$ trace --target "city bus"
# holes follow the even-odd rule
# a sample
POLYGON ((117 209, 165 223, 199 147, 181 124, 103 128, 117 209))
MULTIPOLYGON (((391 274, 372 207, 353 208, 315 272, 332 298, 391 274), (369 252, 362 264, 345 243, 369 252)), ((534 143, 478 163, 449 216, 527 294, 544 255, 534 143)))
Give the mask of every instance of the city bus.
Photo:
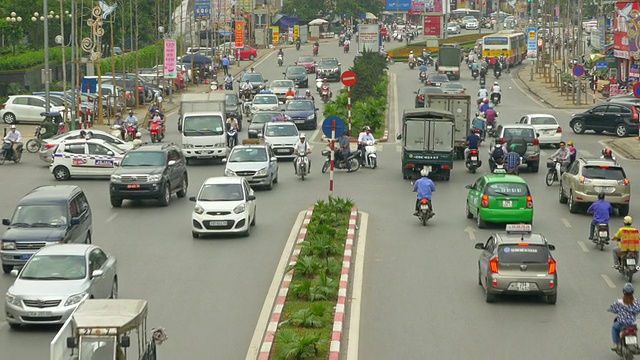
POLYGON ((453 10, 450 15, 450 20, 453 21, 460 21, 466 16, 472 16, 476 18, 478 20, 480 20, 481 16, 479 10, 461 9, 456 9, 458 10, 453 10))
POLYGON ((527 52, 527 43, 525 34, 514 30, 505 30, 490 35, 484 36, 482 42, 482 53, 483 57, 499 57, 502 53, 506 57, 507 63, 511 66, 518 65, 526 58, 527 52))

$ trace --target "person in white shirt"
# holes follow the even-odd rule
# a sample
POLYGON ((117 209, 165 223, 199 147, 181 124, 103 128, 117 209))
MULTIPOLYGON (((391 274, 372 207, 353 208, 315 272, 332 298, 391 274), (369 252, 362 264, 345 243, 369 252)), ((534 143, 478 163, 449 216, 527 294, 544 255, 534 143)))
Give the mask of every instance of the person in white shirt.
POLYGON ((361 158, 361 162, 363 165, 366 161, 365 154, 365 149, 367 141, 375 141, 374 137, 371 133, 371 129, 368 125, 363 128, 363 132, 360 133, 358 139, 358 148, 360 151, 361 158))
POLYGON ((137 132, 135 136, 135 138, 132 143, 133 144, 133 148, 137 148, 141 146, 143 143, 142 139, 141 141, 141 135, 143 135, 139 132, 137 132))
POLYGON ((478 104, 480 104, 483 100, 484 98, 488 98, 488 92, 484 87, 480 87, 482 88, 478 91, 478 104))
POLYGON ((497 94, 498 100, 498 102, 501 102, 501 89, 497 81, 496 80, 491 88, 491 98, 493 98, 493 94, 497 94))
POLYGON ((12 155, 14 159, 17 155, 17 149, 20 144, 21 146, 21 142, 22 140, 21 134, 17 129, 15 125, 11 125, 10 130, 4 138, 4 140, 11 141, 12 149, 12 155))
POLYGON ((311 166, 311 160, 308 156, 312 151, 311 145, 306 141, 306 136, 304 133, 300 133, 298 142, 294 146, 294 154, 296 157, 293 161, 294 169, 294 174, 297 174, 297 166, 296 168, 297 158, 298 153, 304 153, 307 157, 309 165, 308 173, 310 174, 311 166))

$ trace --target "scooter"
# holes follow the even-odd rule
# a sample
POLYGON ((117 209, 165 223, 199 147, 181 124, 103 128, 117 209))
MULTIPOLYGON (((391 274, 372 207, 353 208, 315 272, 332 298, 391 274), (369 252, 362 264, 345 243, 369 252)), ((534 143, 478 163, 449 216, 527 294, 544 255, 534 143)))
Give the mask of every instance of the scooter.
POLYGON ((26 144, 27 151, 31 153, 35 153, 39 151, 41 147, 42 141, 42 133, 44 133, 45 132, 41 125, 38 125, 35 129, 33 138, 28 140, 26 144))
POLYGON ((413 59, 409 59, 408 64, 408 65, 410 69, 414 69, 416 65, 415 64, 415 60, 413 59))
POLYGON ((299 51, 301 46, 301 42, 300 41, 296 41, 296 45, 294 46, 296 46, 296 50, 299 51))
POLYGON ((153 143, 162 141, 164 138, 164 130, 163 125, 161 122, 157 121, 153 121, 150 126, 150 134, 151 142, 153 143))
POLYGON ((491 101, 495 106, 499 105, 501 100, 501 96, 500 94, 496 92, 491 94, 491 101))
POLYGON ((472 77, 475 81, 479 75, 479 70, 477 69, 472 69, 471 72, 472 77))
POLYGON ((497 131, 493 124, 487 123, 486 131, 488 136, 496 138, 497 136, 497 131))
POLYGON ((482 88, 486 86, 486 78, 483 76, 481 76, 479 82, 479 86, 482 88))
MULTIPOLYGON (((360 167, 360 160, 361 153, 359 150, 350 154, 347 160, 350 163, 352 171, 357 171, 360 167)), ((322 173, 324 173, 329 169, 331 161, 331 150, 322 150, 321 154, 327 157, 323 165, 322 169, 322 173)), ((334 169, 348 169, 344 160, 340 158, 340 159, 336 158, 334 164, 334 169)))
POLYGON ((297 157, 296 160, 296 175, 300 177, 303 182, 305 178, 305 177, 309 175, 309 161, 305 152, 299 152, 297 157))
POLYGON ((369 140, 365 143, 364 149, 365 155, 365 162, 361 165, 363 166, 367 166, 371 168, 371 169, 375 169, 377 166, 377 149, 375 145, 375 141, 369 140))
POLYGON ((468 170, 472 173, 476 173, 476 170, 481 166, 482 162, 479 160, 478 151, 477 149, 471 149, 468 156, 467 157, 465 164, 468 170))
POLYGON ((349 48, 350 48, 349 44, 345 44, 343 47, 344 53, 349 53, 349 48))
POLYGON ((330 86, 323 86, 321 89, 321 97, 323 102, 326 103, 330 100, 331 96, 330 86))
POLYGON ((545 182, 547 186, 551 186, 556 181, 558 181, 561 177, 561 164, 558 160, 554 160, 554 161, 547 162, 547 165, 548 171, 545 178, 545 182))
POLYGON ((20 162, 23 150, 23 146, 21 143, 17 145, 16 151, 16 155, 14 158, 12 148, 13 142, 9 140, 4 140, 4 142, 0 154, 0 165, 4 164, 5 160, 14 161, 15 164, 20 162))
POLYGON ((122 134, 122 126, 120 125, 115 124, 110 127, 111 131, 110 133, 112 136, 122 140, 124 140, 122 134))
POLYGON ((224 86, 225 90, 233 90, 233 83, 231 82, 225 82, 224 86))
POLYGON ((596 224, 595 229, 597 231, 594 235, 594 239, 592 240, 598 248, 602 251, 604 248, 604 246, 608 244, 610 239, 609 236, 609 227, 607 223, 598 223, 600 224, 596 224))
POLYGON ((279 67, 281 67, 283 64, 283 57, 282 55, 278 55, 278 57, 277 62, 279 67))
POLYGON ((496 68, 494 71, 494 75, 496 79, 499 79, 502 73, 502 69, 500 68, 496 68))
POLYGON ((638 272, 640 266, 637 265, 637 260, 634 252, 626 252, 621 255, 621 259, 620 265, 618 268, 619 273, 625 277, 628 282, 632 282, 632 277, 633 279, 634 274, 638 272))
POLYGON ((137 128, 132 124, 128 124, 126 128, 126 141, 133 141, 137 132, 137 128))
POLYGON ((616 354, 626 360, 633 359, 634 355, 640 354, 640 348, 638 345, 638 329, 636 324, 628 326, 624 326, 620 329, 619 336, 620 340, 617 347, 616 354))
POLYGON ((317 78, 316 81, 316 88, 318 93, 321 93, 323 84, 324 83, 324 79, 321 78, 317 78))
POLYGON ((427 73, 425 72, 420 72, 419 77, 420 82, 424 83, 425 82, 427 77, 427 73))
POLYGON ((424 227, 425 226, 426 226, 428 220, 432 217, 433 217, 433 213, 429 205, 429 200, 425 198, 424 198, 420 200, 418 210, 418 218, 424 227))
POLYGON ((227 147, 231 149, 232 149, 237 145, 236 141, 237 133, 237 129, 235 128, 231 128, 226 131, 227 138, 227 147))

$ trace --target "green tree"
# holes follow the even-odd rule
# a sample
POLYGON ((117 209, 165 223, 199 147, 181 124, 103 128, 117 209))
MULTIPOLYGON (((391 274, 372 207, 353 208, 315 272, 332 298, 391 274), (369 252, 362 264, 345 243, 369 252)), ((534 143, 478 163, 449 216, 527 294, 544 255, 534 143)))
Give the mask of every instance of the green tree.
POLYGON ((319 13, 325 9, 323 1, 295 0, 285 0, 283 7, 283 13, 291 15, 296 15, 302 20, 308 21, 317 18, 319 13))
POLYGON ((383 11, 385 6, 383 1, 378 0, 341 0, 336 2, 336 14, 347 14, 354 17, 358 17, 362 14, 369 12, 374 14, 378 14, 383 11))
POLYGON ((366 51, 355 62, 351 70, 355 72, 358 80, 351 90, 352 102, 362 101, 372 95, 371 89, 373 89, 382 81, 382 77, 386 68, 386 63, 383 57, 376 52, 366 51))

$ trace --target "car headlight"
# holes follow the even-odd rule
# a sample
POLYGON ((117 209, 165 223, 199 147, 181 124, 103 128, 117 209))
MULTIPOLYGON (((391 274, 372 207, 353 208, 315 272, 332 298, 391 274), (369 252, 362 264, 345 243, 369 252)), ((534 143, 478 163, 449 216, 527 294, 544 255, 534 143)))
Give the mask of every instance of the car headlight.
POLYGON ((120 182, 121 180, 121 175, 113 174, 110 176, 110 180, 114 182, 120 182))
POLYGON ((78 303, 83 299, 86 294, 86 292, 82 292, 77 294, 76 294, 69 297, 66 301, 64 305, 65 306, 70 306, 78 303))
POLYGON ((225 176, 236 176, 235 172, 229 169, 225 169, 225 173, 224 171, 225 176))
POLYGON ((214 147, 226 147, 227 144, 225 143, 218 143, 214 144, 214 147))
POLYGON ((307 119, 309 120, 313 120, 315 118, 315 114, 312 114, 308 116, 307 119))
POLYGON ((194 209, 194 212, 199 215, 204 213, 204 209, 199 205, 196 205, 194 209))
POLYGON ((17 306, 21 306, 20 300, 14 295, 8 292, 5 295, 6 302, 17 306))
POLYGON ((265 168, 258 170, 255 174, 256 176, 260 176, 267 175, 267 168, 265 168))
POLYGON ((7 242, 3 241, 2 244, 2 249, 5 250, 15 250, 15 242, 7 242))
POLYGON ((241 204, 237 206, 233 209, 233 211, 235 214, 239 214, 245 211, 245 204, 241 204))
POLYGON ((195 146, 192 144, 183 144, 182 147, 185 148, 192 148, 195 146))
POLYGON ((161 174, 154 174, 156 175, 152 175, 148 176, 148 181, 151 182, 157 182, 163 179, 161 174))

